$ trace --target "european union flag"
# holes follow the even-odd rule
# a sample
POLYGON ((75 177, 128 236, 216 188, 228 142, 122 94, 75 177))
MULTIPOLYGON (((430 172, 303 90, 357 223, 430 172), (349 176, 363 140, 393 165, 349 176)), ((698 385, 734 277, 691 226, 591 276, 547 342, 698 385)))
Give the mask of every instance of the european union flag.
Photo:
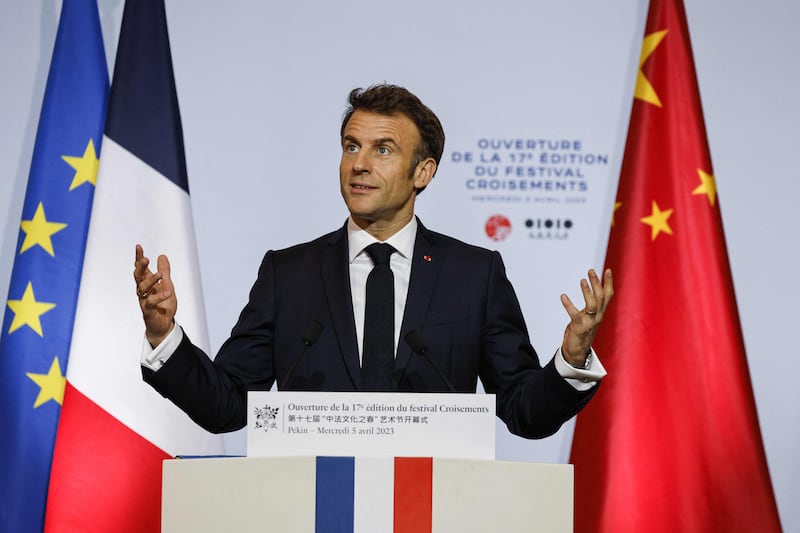
POLYGON ((66 381, 65 376, 97 169, 108 95, 108 75, 96 0, 64 0, 46 86, 20 225, 20 231, 0 340, 0 522, 7 531, 42 531, 54 441, 66 381))

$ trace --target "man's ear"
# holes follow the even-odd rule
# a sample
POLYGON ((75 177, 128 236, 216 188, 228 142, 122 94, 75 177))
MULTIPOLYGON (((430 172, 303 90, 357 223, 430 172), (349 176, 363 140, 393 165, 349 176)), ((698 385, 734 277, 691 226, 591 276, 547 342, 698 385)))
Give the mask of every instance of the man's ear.
POLYGON ((433 178, 437 168, 437 164, 433 158, 427 158, 419 163, 415 169, 414 182, 415 189, 421 189, 427 186, 433 178))

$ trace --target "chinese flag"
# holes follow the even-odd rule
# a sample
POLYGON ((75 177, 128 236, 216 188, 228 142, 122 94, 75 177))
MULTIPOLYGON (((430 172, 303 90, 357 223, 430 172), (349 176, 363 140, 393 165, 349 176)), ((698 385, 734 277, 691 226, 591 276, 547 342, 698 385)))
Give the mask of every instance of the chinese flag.
POLYGON ((609 373, 596 397, 578 417, 572 451, 576 483, 575 526, 576 532, 680 532, 781 531, 761 438, 727 256, 714 177, 710 161, 684 8, 681 0, 651 0, 606 261, 618 280, 617 293, 597 337, 596 346, 609 373))

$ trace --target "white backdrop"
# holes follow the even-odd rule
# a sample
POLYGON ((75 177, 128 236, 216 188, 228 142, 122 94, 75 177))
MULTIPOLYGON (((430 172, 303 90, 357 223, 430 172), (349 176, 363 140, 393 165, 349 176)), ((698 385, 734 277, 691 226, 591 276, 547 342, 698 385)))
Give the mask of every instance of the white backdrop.
MULTIPOLYGON (((221 345, 244 302, 264 251, 311 239, 340 225, 347 214, 338 195, 338 129, 346 94, 353 87, 384 81, 407 85, 441 116, 449 139, 437 178, 418 201, 418 212, 427 226, 502 252, 543 361, 560 341, 566 317, 557 297, 561 291, 579 299, 577 281, 590 266, 601 267, 610 212, 624 141, 647 4, 644 0, 550 2, 522 0, 381 3, 350 6, 316 0, 289 2, 166 0, 181 111, 212 347, 221 345), (570 195, 533 194, 533 203, 479 193, 466 187, 477 166, 454 160, 468 150, 478 157, 480 139, 577 139, 585 152, 608 155, 608 164, 582 167, 587 191, 570 195), (524 228, 524 222, 548 219, 574 222, 569 231, 548 238, 524 228), (505 241, 493 242, 482 229, 487 218, 502 213, 512 222, 512 232, 505 241)), ((800 511, 794 503, 800 496, 800 410, 787 380, 800 352, 793 336, 800 297, 792 268, 800 256, 791 218, 800 187, 791 143, 800 140, 800 107, 797 103, 799 46, 792 37, 800 6, 789 0, 719 5, 686 0, 710 144, 753 383, 772 478, 785 530, 800 531, 800 511)), ((0 293, 5 298, 17 239, 21 207, 60 3, 7 0, 0 5, 0 157, 5 164, 0 186, 0 293)), ((550 440, 526 441, 502 435, 497 444, 499 458, 556 462, 567 460, 571 425, 550 440)), ((112 66, 123 1, 99 0, 107 53, 112 66)))

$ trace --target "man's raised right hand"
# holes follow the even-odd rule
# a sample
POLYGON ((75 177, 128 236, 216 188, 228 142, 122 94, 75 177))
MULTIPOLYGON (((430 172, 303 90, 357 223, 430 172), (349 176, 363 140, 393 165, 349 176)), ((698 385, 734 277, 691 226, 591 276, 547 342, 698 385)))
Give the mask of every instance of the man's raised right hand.
POLYGON ((157 260, 157 269, 155 273, 150 271, 149 267, 150 261, 144 254, 142 246, 137 243, 135 254, 135 266, 133 274, 136 284, 136 290, 146 329, 145 334, 148 341, 153 347, 158 346, 171 331, 174 326, 174 319, 177 309, 177 301, 170 273, 170 266, 168 258, 164 255, 160 255, 157 260))

